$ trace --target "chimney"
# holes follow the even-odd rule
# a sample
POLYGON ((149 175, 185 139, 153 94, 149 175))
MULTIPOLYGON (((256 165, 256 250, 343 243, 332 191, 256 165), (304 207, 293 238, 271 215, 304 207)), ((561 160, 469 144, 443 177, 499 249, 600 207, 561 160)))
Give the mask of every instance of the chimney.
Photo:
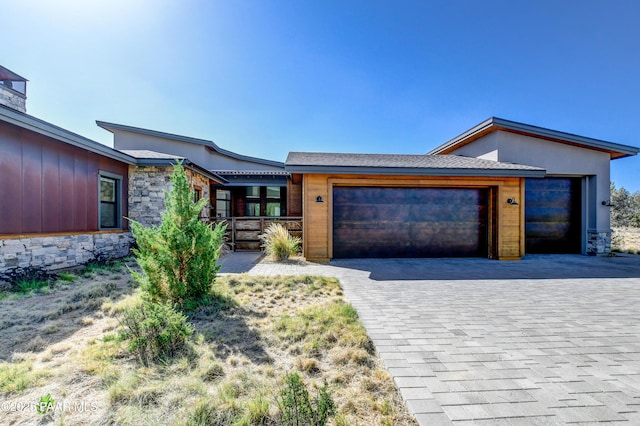
POLYGON ((0 65, 0 104, 26 114, 26 86, 27 80, 0 65))

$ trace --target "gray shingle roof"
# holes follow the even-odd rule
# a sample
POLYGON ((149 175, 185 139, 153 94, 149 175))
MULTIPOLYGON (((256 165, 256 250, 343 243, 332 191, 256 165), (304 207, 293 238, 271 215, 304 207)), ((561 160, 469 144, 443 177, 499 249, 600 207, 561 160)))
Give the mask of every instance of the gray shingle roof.
POLYGON ((483 176, 545 176, 545 170, 537 167, 454 155, 418 155, 396 154, 358 154, 336 153, 290 152, 284 165, 286 170, 295 173, 316 173, 381 174, 402 174, 440 176, 468 175, 483 176))
POLYGON ((168 154, 163 153, 155 151, 147 150, 118 150, 124 153, 137 159, 184 159, 185 157, 168 154))

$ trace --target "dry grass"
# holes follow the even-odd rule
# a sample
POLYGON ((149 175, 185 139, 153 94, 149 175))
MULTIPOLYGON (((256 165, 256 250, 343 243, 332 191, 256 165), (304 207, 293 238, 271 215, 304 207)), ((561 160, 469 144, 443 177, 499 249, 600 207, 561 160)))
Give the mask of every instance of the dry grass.
MULTIPOLYGON (((334 279, 315 277, 254 277, 233 274, 219 278, 215 286, 220 302, 200 309, 189 316, 197 332, 189 351, 180 358, 147 367, 142 366, 126 351, 126 344, 117 337, 117 316, 140 299, 140 291, 133 289, 126 272, 119 275, 93 273, 90 278, 78 278, 66 289, 18 300, 0 301, 7 318, 17 314, 27 336, 43 338, 38 351, 24 352, 29 343, 17 336, 13 337, 11 348, 1 348, 7 362, 0 365, 0 398, 11 401, 36 402, 49 391, 55 400, 86 402, 92 409, 80 412, 70 410, 53 413, 52 420, 61 424, 239 424, 273 424, 278 415, 275 397, 282 387, 285 374, 297 370, 313 392, 326 381, 338 406, 338 414, 332 425, 414 425, 414 421, 407 412, 391 379, 374 354, 372 345, 353 308, 344 301, 339 283, 334 279), (29 322, 30 316, 19 306, 29 310, 46 299, 47 311, 57 312, 69 304, 80 304, 50 321, 29 322), (114 283, 104 295, 99 289, 110 282, 114 283), (96 295, 91 301, 85 298, 86 293, 96 295)), ((36 422, 40 420, 34 412, 8 413, 7 422, 36 422)))
POLYGON ((640 228, 628 227, 621 228, 615 228, 612 237, 612 251, 617 252, 624 252, 632 254, 640 254, 640 228))

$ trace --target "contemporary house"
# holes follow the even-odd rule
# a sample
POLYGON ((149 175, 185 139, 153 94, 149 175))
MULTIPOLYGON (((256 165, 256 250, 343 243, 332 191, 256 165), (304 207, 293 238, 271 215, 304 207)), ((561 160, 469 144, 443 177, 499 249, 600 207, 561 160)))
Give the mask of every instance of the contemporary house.
POLYGON ((173 163, 183 162, 197 197, 210 198, 210 205, 202 211, 202 220, 227 223, 230 246, 235 250, 260 250, 259 234, 272 222, 281 222, 303 239, 303 256, 309 260, 326 261, 335 258, 362 257, 484 257, 496 259, 519 259, 527 253, 577 253, 600 255, 610 252, 609 161, 638 154, 638 148, 491 117, 426 154, 409 155, 291 152, 284 163, 243 155, 223 149, 212 141, 102 121, 96 124, 114 135, 113 149, 26 114, 26 79, 0 66, 0 269, 0 273, 10 268, 32 266, 53 269, 77 265, 98 256, 118 256, 128 253, 131 240, 127 218, 149 225, 159 224, 164 206, 164 191, 169 189, 173 163))

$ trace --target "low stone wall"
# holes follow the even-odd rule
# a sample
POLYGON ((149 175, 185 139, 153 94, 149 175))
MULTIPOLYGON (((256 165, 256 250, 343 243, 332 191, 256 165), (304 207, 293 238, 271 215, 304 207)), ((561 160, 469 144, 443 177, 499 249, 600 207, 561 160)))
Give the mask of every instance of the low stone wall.
POLYGON ((49 270, 53 270, 76 266, 89 262, 99 256, 118 258, 129 254, 133 238, 130 232, 122 232, 120 233, 103 233, 54 236, 0 240, 0 274, 9 269, 18 268, 34 267, 49 270))
POLYGON ((632 251, 640 254, 640 228, 626 227, 622 227, 620 228, 614 228, 612 240, 612 249, 615 251, 620 251, 627 252, 632 251))

